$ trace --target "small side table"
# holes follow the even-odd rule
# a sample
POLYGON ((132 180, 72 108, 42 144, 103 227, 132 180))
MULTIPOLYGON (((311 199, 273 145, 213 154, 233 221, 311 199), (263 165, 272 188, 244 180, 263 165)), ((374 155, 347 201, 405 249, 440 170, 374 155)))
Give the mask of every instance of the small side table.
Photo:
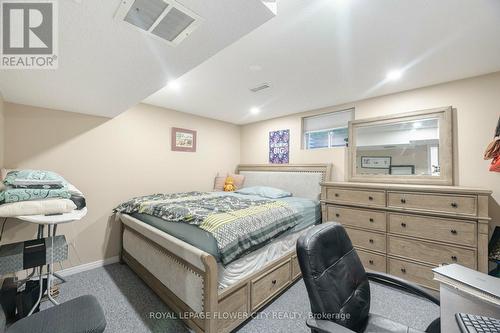
MULTIPOLYGON (((86 207, 80 210, 75 210, 71 212, 57 215, 42 215, 20 216, 14 218, 31 223, 38 224, 38 229, 37 238, 44 238, 44 227, 47 226, 48 232, 47 236, 52 238, 56 236, 57 225, 80 220, 87 214, 87 209, 86 207)), ((52 296, 50 292, 52 285, 52 277, 54 276, 62 281, 66 281, 61 276, 53 272, 53 256, 51 256, 50 262, 47 266, 47 294, 48 298, 54 305, 58 305, 58 303, 52 296)), ((30 316, 40 303, 43 295, 43 288, 42 267, 40 267, 39 272, 40 290, 38 300, 28 314, 30 316)))

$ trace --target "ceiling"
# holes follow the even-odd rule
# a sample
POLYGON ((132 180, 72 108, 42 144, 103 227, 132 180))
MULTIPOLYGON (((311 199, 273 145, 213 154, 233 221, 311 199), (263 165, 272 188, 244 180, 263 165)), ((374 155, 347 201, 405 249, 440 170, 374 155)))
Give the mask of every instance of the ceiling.
POLYGON ((500 70, 500 0, 376 0, 278 0, 278 15, 175 81, 177 89, 168 86, 145 99, 146 103, 240 124, 391 93, 488 73, 500 70), (405 71, 399 81, 388 81, 385 77, 388 72, 395 69, 405 71), (268 82, 272 87, 254 94, 248 89, 268 82), (261 113, 255 114, 250 112, 251 107, 258 107, 261 113))
POLYGON ((0 70, 0 89, 6 101, 76 112, 112 117, 128 109, 165 85, 168 81, 179 77, 274 16, 270 10, 259 0, 179 0, 186 7, 203 18, 203 23, 176 48, 122 21, 113 19, 120 4, 121 0, 58 0, 59 46, 59 68, 55 70, 0 70))

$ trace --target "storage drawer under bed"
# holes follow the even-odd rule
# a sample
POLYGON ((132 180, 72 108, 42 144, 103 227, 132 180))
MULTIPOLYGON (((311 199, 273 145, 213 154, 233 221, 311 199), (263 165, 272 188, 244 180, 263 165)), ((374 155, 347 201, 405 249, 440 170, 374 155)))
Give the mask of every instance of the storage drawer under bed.
POLYGON ((286 288, 291 283, 291 264, 289 259, 271 271, 264 274, 251 281, 251 310, 255 311, 269 299, 273 297, 278 293, 286 288))

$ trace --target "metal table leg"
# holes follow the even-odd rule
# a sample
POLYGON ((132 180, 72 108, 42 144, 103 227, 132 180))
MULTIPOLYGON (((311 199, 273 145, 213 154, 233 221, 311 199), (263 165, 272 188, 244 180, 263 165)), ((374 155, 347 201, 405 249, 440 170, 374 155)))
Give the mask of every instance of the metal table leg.
MULTIPOLYGON (((61 282, 65 283, 66 281, 60 274, 53 272, 52 275, 59 279, 61 282)), ((57 229, 57 224, 53 225, 53 237, 55 237, 57 229)))
POLYGON ((56 228, 51 228, 50 224, 48 227, 48 233, 50 238, 51 236, 51 249, 50 260, 50 264, 47 265, 47 294, 48 298, 54 305, 58 305, 59 303, 53 298, 51 294, 53 267, 53 258, 54 242, 55 232, 56 228), (51 234, 51 229, 53 229, 53 231, 51 234))
MULTIPOLYGON (((54 274, 53 272, 53 253, 51 253, 50 258, 50 263, 47 264, 47 296, 50 301, 55 305, 60 304, 52 297, 51 293, 52 279, 54 274)), ((39 279, 39 294, 38 298, 36 302, 28 314, 28 316, 32 315, 35 309, 40 305, 43 294, 43 276, 42 272, 43 270, 43 266, 40 266, 38 275, 39 279)), ((51 239, 51 251, 53 252, 54 245, 53 242, 55 236, 56 230, 55 226, 48 225, 48 235, 51 239)), ((39 224, 38 229, 38 233, 37 235, 38 239, 43 238, 44 230, 44 225, 39 224)), ((65 279, 60 278, 64 283, 65 279)))
MULTIPOLYGON (((39 269, 39 275, 38 273, 39 281, 39 295, 37 300, 34 305, 31 309, 27 316, 30 316, 39 305, 41 301, 43 294, 43 281, 42 274, 43 266, 41 266, 37 269, 39 269)), ((44 228, 44 226, 40 224, 39 226, 38 224, 38 232, 37 236, 39 240, 40 239, 43 238, 44 228)))

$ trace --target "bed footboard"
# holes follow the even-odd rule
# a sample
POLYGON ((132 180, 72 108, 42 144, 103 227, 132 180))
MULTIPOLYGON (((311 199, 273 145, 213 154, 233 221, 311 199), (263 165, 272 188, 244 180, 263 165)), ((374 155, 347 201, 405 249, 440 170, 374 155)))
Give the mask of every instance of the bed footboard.
POLYGON ((218 268, 215 258, 209 254, 172 236, 146 224, 128 215, 119 215, 122 227, 122 248, 121 259, 135 271, 175 313, 179 315, 190 328, 198 332, 212 333, 216 332, 225 333, 230 332, 247 320, 255 313, 278 296, 298 279, 301 275, 296 255, 294 250, 269 263, 262 268, 223 290, 218 290, 218 268))
POLYGON ((127 215, 119 215, 122 225, 122 248, 121 259, 135 271, 189 327, 198 332, 216 332, 216 320, 210 320, 209 315, 217 311, 217 264, 213 256, 161 231, 127 215))

